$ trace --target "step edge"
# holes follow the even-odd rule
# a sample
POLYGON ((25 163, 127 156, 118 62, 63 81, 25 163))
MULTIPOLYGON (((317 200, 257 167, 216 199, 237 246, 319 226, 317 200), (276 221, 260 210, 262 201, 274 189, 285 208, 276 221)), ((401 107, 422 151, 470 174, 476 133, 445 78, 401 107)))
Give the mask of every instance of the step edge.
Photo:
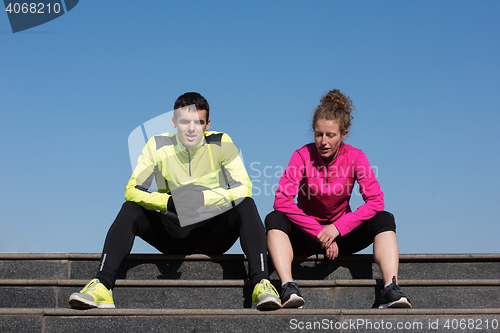
MULTIPOLYGON (((115 287, 246 287, 250 287, 253 285, 247 280, 116 280, 115 287)), ((470 280, 458 279, 448 279, 444 280, 432 279, 427 280, 398 280, 399 286, 420 286, 424 287, 443 286, 500 286, 500 279, 474 279, 470 280)), ((384 282, 380 279, 336 279, 334 280, 296 280, 295 282, 302 287, 337 287, 341 286, 352 287, 363 287, 382 286, 384 282)), ((18 286, 22 287, 41 286, 66 287, 75 287, 84 286, 89 280, 76 279, 66 280, 43 280, 21 279, 0 279, 0 286, 18 286)), ((274 284, 279 284, 279 280, 271 280, 274 284)))
MULTIPOLYGON (((500 261, 500 253, 463 253, 461 254, 400 254, 399 258, 400 262, 439 261, 500 261)), ((174 255, 155 253, 150 253, 138 254, 135 253, 128 256, 126 260, 171 260, 194 261, 236 261, 247 260, 244 254, 232 254, 210 255, 197 254, 185 255, 174 255)), ((0 260, 96 260, 100 260, 101 254, 97 253, 0 253, 0 260)), ((336 258, 334 262, 343 261, 369 261, 373 262, 373 255, 369 254, 354 254, 352 255, 343 255, 336 258)), ((323 254, 308 256, 297 256, 295 261, 317 261, 326 260, 323 254)))
POLYGON ((430 315, 434 316, 443 315, 496 315, 500 314, 500 308, 472 309, 368 309, 282 309, 274 311, 261 311, 254 309, 96 309, 82 310, 70 309, 36 308, 31 309, 17 308, 0 308, 0 316, 58 316, 63 317, 72 316, 198 316, 231 316, 262 315, 289 316, 318 316, 323 315, 346 316, 360 315, 373 316, 392 316, 396 315, 405 316, 415 316, 430 315))

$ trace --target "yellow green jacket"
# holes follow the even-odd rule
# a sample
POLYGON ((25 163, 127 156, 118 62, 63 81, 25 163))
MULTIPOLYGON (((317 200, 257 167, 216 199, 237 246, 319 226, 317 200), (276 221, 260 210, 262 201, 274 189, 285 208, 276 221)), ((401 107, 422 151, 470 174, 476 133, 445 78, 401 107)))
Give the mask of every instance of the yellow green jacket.
POLYGON ((125 199, 137 203, 146 209, 153 210, 167 211, 167 205, 171 191, 183 188, 201 190, 204 195, 204 206, 226 207, 232 204, 235 200, 246 197, 251 197, 252 185, 240 156, 238 148, 227 134, 213 131, 208 131, 198 145, 187 150, 179 140, 177 135, 169 132, 154 136, 149 139, 140 156, 136 167, 127 185, 125 193, 125 199), (155 178, 158 191, 148 192, 153 180, 155 178))

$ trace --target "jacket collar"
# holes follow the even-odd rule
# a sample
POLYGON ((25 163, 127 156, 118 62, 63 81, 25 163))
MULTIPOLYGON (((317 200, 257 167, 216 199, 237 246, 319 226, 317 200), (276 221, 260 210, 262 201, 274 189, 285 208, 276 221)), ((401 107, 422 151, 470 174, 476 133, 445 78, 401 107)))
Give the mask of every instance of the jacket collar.
POLYGON ((200 148, 206 144, 205 133, 201 141, 195 146, 191 148, 187 148, 183 145, 179 139, 178 135, 176 132, 175 137, 177 143, 175 146, 175 150, 176 154, 187 154, 188 152, 191 154, 195 154, 200 148))

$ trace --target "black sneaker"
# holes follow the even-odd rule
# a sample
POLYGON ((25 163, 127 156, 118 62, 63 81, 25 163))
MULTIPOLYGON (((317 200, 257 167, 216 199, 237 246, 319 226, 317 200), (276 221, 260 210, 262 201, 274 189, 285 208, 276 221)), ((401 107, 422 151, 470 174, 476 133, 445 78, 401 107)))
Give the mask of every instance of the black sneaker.
POLYGON ((396 278, 393 276, 392 283, 383 289, 381 293, 380 304, 379 308, 411 308, 411 304, 410 301, 401 291, 398 284, 396 282, 396 278))
POLYGON ((281 298, 282 308, 298 308, 303 306, 305 302, 302 296, 299 288, 295 282, 288 282, 282 287, 281 298))

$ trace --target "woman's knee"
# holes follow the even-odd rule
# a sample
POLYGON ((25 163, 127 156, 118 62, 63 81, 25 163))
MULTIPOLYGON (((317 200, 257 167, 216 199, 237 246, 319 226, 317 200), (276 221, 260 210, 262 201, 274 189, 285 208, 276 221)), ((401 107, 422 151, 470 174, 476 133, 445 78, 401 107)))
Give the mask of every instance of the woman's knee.
POLYGON ((393 214, 386 211, 380 211, 375 215, 376 227, 376 234, 378 234, 387 231, 391 231, 395 232, 396 230, 396 226, 395 219, 393 214))
POLYGON ((285 214, 279 211, 273 211, 267 215, 265 219, 265 223, 266 229, 271 229, 276 228, 276 225, 281 224, 282 224, 288 220, 288 219, 285 214))

